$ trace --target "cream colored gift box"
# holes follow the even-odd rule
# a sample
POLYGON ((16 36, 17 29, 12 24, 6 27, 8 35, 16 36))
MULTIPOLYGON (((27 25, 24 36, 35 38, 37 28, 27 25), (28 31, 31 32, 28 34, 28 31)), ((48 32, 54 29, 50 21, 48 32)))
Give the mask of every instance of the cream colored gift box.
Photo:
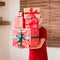
POLYGON ((39 7, 35 7, 33 8, 24 8, 24 18, 33 18, 31 17, 36 18, 40 18, 40 8, 39 7))

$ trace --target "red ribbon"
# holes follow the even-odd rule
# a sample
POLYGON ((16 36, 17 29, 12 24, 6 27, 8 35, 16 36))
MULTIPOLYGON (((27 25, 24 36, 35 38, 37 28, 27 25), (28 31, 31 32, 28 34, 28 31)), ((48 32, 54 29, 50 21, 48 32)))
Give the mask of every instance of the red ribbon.
POLYGON ((34 24, 35 26, 38 22, 37 21, 33 19, 34 20, 30 20, 32 21, 25 25, 29 25, 29 27, 33 27, 34 24))
POLYGON ((33 22, 29 23, 30 27, 31 27, 37 23, 35 21, 31 21, 33 22))
POLYGON ((32 19, 33 17, 35 18, 37 17, 33 14, 39 14, 41 13, 36 10, 34 12, 32 7, 31 9, 30 7, 30 12, 24 12, 24 14, 30 14, 32 19))

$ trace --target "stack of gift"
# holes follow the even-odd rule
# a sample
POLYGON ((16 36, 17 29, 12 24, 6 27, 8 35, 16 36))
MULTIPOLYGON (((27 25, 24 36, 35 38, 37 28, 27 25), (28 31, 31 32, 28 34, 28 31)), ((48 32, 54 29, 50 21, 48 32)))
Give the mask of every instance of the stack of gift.
POLYGON ((24 8, 24 13, 23 13, 19 16, 15 17, 14 21, 13 34, 13 46, 20 48, 21 47, 28 47, 37 46, 39 43, 39 29, 38 22, 38 18, 40 18, 40 9, 38 8, 24 8))
POLYGON ((27 41, 31 39, 30 36, 31 35, 30 32, 32 30, 25 28, 25 23, 23 13, 22 11, 20 16, 19 14, 19 16, 15 17, 14 21, 13 32, 13 46, 20 48, 21 47, 29 46, 27 42, 27 41))
POLYGON ((30 28, 31 30, 31 38, 29 46, 32 47, 33 46, 37 46, 39 43, 39 29, 38 18, 40 18, 40 8, 24 8, 24 13, 25 25, 26 28, 30 28))

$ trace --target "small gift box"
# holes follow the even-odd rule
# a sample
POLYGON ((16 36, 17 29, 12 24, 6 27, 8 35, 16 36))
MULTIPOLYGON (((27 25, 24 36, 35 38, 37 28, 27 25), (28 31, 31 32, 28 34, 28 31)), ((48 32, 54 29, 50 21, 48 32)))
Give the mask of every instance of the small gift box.
POLYGON ((30 43, 30 47, 38 46, 40 42, 39 39, 39 28, 31 28, 31 38, 30 43))
POLYGON ((23 28, 25 26, 24 17, 23 13, 21 11, 20 16, 16 16, 14 19, 14 27, 23 28))
POLYGON ((40 8, 36 7, 38 8, 24 8, 24 18, 30 18, 32 17, 36 18, 40 18, 40 8))
POLYGON ((28 28, 39 28, 38 23, 38 18, 26 18, 25 21, 25 27, 28 28))
POLYGON ((23 29, 19 28, 15 28, 13 31, 13 46, 20 48, 21 47, 27 47, 25 46, 29 47, 29 42, 27 42, 31 40, 31 30, 26 28, 21 28, 23 29))

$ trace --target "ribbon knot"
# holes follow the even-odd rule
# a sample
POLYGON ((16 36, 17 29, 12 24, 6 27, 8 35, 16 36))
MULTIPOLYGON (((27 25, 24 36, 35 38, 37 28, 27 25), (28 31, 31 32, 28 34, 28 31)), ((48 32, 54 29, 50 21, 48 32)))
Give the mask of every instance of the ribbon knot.
POLYGON ((28 14, 32 17, 30 18, 36 18, 35 14, 39 14, 41 13, 36 10, 34 11, 33 12, 33 8, 30 8, 30 12, 24 12, 24 14, 28 14))
POLYGON ((14 37, 19 39, 18 40, 17 42, 20 42, 21 47, 22 45, 22 39, 24 39, 25 38, 23 34, 22 33, 22 29, 20 29, 20 36, 16 35, 14 35, 14 37))
POLYGON ((37 23, 38 22, 33 20, 29 23, 30 27, 31 27, 37 23))

